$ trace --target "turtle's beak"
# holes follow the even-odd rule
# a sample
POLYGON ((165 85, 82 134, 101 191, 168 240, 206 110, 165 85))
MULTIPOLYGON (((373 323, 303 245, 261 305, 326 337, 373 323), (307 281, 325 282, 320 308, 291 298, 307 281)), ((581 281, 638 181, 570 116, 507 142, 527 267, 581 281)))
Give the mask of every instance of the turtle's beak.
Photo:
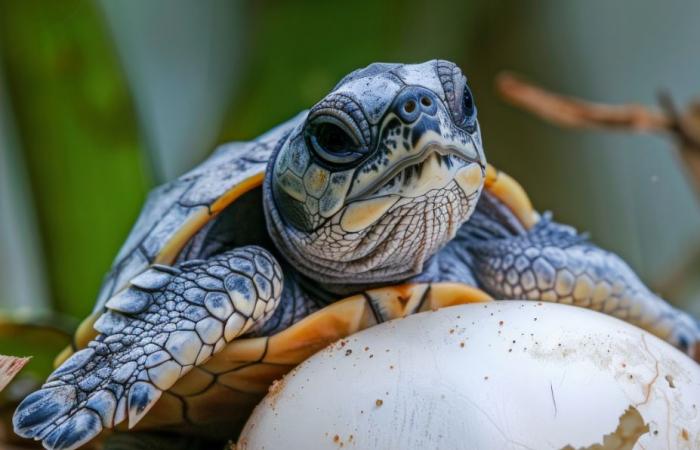
POLYGON ((421 86, 410 85, 405 87, 397 94, 379 128, 377 146, 372 155, 358 168, 345 203, 389 195, 397 195, 401 197, 419 197, 432 190, 444 188, 453 180, 466 180, 470 186, 460 186, 472 192, 479 186, 484 176, 486 163, 481 146, 478 128, 472 133, 455 125, 449 110, 439 97, 431 90, 421 86), (475 181, 478 186, 471 186, 475 181))
MULTIPOLYGON (((366 168, 358 174, 347 198, 348 203, 357 200, 395 194, 404 197, 419 197, 431 190, 443 188, 455 179, 468 196, 482 185, 485 174, 486 165, 480 145, 469 134, 455 136, 447 138, 423 121, 418 126, 420 137, 414 141, 410 151, 391 151, 387 148, 384 167, 378 166, 366 168)), ((415 136, 416 126, 411 131, 415 136)))
POLYGON ((344 230, 351 232, 357 232, 368 229, 369 225, 374 223, 395 206, 414 201, 419 202, 424 201, 433 193, 455 189, 457 185, 463 192, 465 197, 472 197, 478 194, 483 186, 486 172, 485 163, 479 156, 479 152, 471 138, 464 143, 444 139, 441 135, 431 131, 424 134, 415 149, 404 157, 397 159, 391 167, 374 177, 368 179, 366 184, 355 183, 349 194, 347 204, 341 220, 341 225, 344 230))

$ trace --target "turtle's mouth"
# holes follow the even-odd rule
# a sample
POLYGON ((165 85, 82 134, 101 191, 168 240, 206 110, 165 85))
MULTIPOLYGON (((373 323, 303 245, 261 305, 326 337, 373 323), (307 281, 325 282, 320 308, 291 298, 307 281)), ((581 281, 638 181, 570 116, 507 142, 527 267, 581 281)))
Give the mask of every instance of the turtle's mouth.
POLYGON ((478 160, 465 156, 464 152, 454 147, 446 147, 436 144, 429 144, 421 152, 414 156, 406 159, 380 177, 364 190, 354 195, 348 200, 365 199, 394 194, 406 197, 418 197, 431 190, 442 188, 455 178, 460 170, 468 166, 477 165, 484 171, 483 164, 478 160))

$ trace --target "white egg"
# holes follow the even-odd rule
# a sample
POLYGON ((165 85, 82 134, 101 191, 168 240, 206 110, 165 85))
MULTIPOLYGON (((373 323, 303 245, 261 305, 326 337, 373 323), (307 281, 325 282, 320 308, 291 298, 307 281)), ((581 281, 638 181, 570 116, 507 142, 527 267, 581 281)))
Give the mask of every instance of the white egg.
POLYGON ((239 440, 239 449, 420 449, 683 449, 700 448, 700 367, 685 355, 648 333, 616 319, 581 308, 555 304, 515 301, 502 301, 485 304, 462 305, 416 315, 376 326, 339 342, 310 358, 277 384, 254 411, 239 440))

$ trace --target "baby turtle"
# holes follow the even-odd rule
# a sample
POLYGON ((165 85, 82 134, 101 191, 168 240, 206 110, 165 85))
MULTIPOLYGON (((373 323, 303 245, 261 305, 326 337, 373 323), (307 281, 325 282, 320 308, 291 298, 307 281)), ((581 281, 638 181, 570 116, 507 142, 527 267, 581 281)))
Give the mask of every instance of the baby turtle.
POLYGON ((511 178, 486 164, 473 96, 460 69, 452 62, 436 60, 418 65, 376 63, 347 75, 317 104, 252 142, 224 144, 199 167, 152 192, 103 286, 93 313, 76 332, 74 345, 58 358, 59 365, 40 390, 26 397, 14 415, 14 429, 20 436, 41 440, 47 449, 74 449, 96 437, 103 429, 133 427, 235 437, 252 409, 273 382, 323 346, 371 325, 426 309, 488 299, 527 299, 568 303, 602 311, 639 325, 694 356, 700 333, 696 322, 650 292, 621 259, 592 245, 572 229, 535 212, 522 188, 511 178))

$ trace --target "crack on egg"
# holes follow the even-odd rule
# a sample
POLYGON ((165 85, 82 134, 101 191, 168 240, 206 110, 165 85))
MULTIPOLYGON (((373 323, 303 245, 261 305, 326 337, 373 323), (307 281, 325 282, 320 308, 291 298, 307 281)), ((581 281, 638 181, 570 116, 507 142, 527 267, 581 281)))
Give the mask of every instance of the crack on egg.
POLYGON ((630 405, 628 409, 620 416, 617 428, 610 433, 603 436, 602 443, 596 443, 589 446, 576 448, 570 445, 565 446, 560 450, 632 450, 634 446, 642 435, 649 432, 649 425, 645 423, 641 414, 634 406, 630 405))

